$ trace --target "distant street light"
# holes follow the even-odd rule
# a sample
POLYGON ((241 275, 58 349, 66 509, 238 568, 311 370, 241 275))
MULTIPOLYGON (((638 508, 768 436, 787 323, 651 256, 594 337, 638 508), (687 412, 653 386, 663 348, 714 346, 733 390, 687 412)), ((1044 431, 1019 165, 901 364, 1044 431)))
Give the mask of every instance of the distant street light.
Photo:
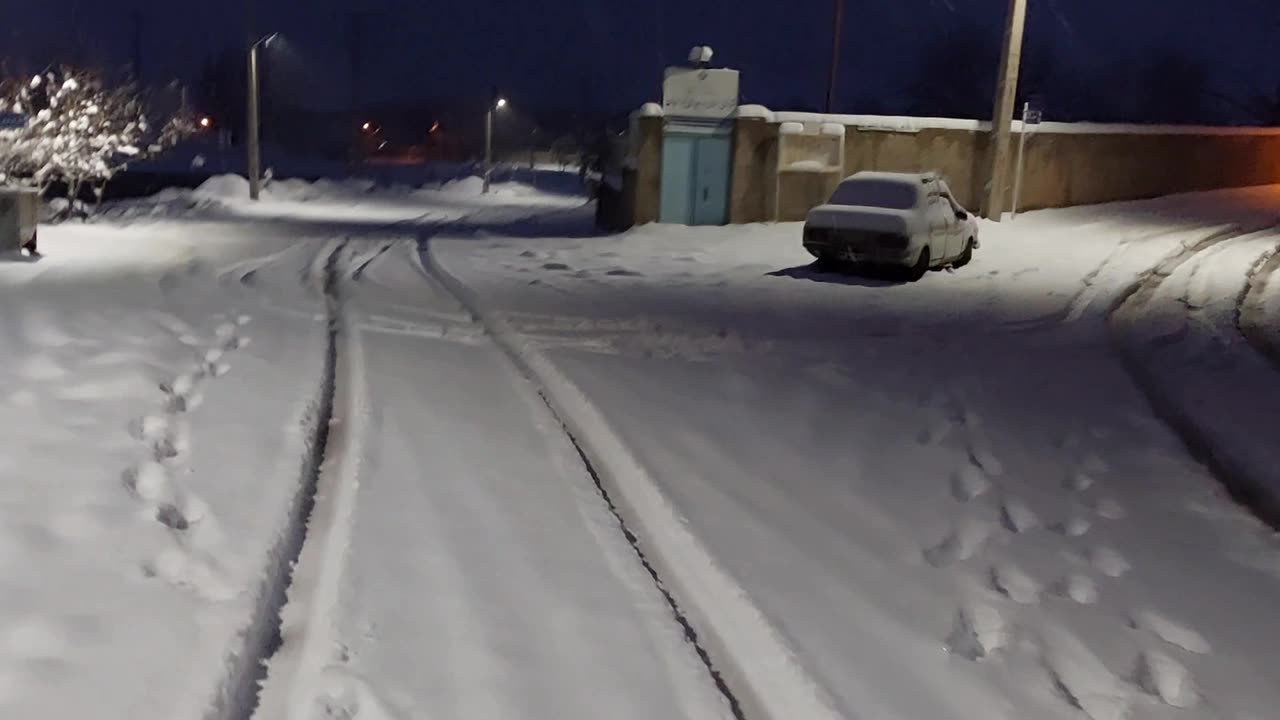
POLYGON ((272 41, 278 37, 279 33, 272 33, 251 44, 249 51, 248 125, 248 177, 250 189, 250 199, 259 200, 261 188, 261 164, 259 94, 259 49, 268 47, 272 41))
POLYGON ((368 122, 364 122, 361 127, 362 131, 368 132, 373 128, 372 123, 368 122))
POLYGON ((210 128, 212 124, 212 120, 208 116, 204 117, 201 117, 198 123, 201 128, 206 129, 210 128))
POLYGON ((483 193, 488 194, 490 190, 493 159, 492 143, 495 111, 507 107, 507 100, 502 97, 497 97, 489 106, 486 112, 485 135, 485 163, 483 179, 483 193))

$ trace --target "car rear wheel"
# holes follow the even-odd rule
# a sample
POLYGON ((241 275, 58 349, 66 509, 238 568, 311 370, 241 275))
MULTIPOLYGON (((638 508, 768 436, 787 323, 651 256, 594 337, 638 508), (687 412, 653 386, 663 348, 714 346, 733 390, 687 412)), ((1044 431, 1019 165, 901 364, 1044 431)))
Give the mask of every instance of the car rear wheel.
POLYGON ((819 255, 810 266, 815 272, 822 273, 830 273, 839 271, 842 269, 840 261, 835 257, 831 255, 819 255))
POLYGON ((969 238, 966 242, 964 251, 953 264, 953 267, 958 269, 967 265, 972 261, 975 243, 973 238, 969 238))
POLYGON ((929 247, 924 247, 921 252, 916 263, 906 271, 905 279, 910 282, 916 282, 923 278, 930 268, 931 258, 929 247))

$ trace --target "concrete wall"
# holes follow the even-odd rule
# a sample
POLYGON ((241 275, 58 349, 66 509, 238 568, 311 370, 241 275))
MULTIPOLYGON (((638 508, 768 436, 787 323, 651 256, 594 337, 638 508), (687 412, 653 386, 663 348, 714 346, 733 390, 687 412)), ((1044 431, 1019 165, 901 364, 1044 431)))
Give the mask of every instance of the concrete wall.
POLYGON ((772 219, 774 203, 772 178, 776 172, 777 154, 777 132, 775 127, 762 118, 758 119, 741 119, 736 121, 733 134, 731 181, 729 204, 729 223, 734 224, 761 222, 772 219))
MULTIPOLYGON (((662 117, 638 117, 633 126, 632 151, 631 156, 635 161, 634 169, 624 174, 624 187, 632 196, 627 204, 634 211, 632 222, 637 225, 659 220, 661 193, 663 127, 664 122, 662 117)), ((763 167, 757 172, 764 172, 763 167)))
MULTIPOLYGON (((1073 126, 1050 123, 1028 137, 1021 210, 1150 198, 1180 192, 1280 183, 1280 129, 1239 130, 1206 128, 1148 128, 1129 126, 1073 126)), ((803 219, 808 210, 826 200, 839 179, 861 170, 943 172, 959 201, 971 209, 978 209, 985 180, 983 164, 988 144, 987 130, 977 122, 887 118, 869 123, 847 118, 842 167, 828 172, 795 170, 780 162, 780 123, 764 118, 738 118, 734 129, 729 210, 729 223, 803 219)), ((634 223, 656 221, 660 196, 662 118, 639 118, 633 152, 636 163, 633 192, 634 223)), ((817 123, 804 123, 814 135, 788 136, 785 143, 806 153, 824 140, 817 136, 817 123)))

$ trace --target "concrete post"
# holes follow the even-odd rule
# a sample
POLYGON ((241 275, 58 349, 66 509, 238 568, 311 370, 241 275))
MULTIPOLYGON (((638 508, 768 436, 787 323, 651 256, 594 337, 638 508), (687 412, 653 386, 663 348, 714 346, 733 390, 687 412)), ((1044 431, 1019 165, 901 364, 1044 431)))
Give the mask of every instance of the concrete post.
POLYGON ((1004 211, 1008 182, 1011 125, 1015 107, 1027 6, 1027 0, 1011 0, 1004 41, 1004 46, 998 79, 991 133, 988 151, 987 183, 982 211, 984 217, 999 221, 1004 211))
POLYGON ((261 159, 260 138, 258 61, 259 55, 259 43, 255 43, 250 47, 249 58, 247 138, 248 158, 248 176, 250 196, 251 200, 259 200, 261 185, 261 159))

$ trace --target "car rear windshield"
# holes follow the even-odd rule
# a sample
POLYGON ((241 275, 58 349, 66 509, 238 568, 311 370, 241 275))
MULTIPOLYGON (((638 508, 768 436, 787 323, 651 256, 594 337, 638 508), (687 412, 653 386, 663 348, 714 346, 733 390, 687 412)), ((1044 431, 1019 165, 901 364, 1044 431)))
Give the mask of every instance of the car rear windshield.
POLYGON ((886 180, 851 180, 843 183, 837 188, 831 199, 831 204, 903 210, 911 209, 917 204, 918 190, 913 184, 886 180))

